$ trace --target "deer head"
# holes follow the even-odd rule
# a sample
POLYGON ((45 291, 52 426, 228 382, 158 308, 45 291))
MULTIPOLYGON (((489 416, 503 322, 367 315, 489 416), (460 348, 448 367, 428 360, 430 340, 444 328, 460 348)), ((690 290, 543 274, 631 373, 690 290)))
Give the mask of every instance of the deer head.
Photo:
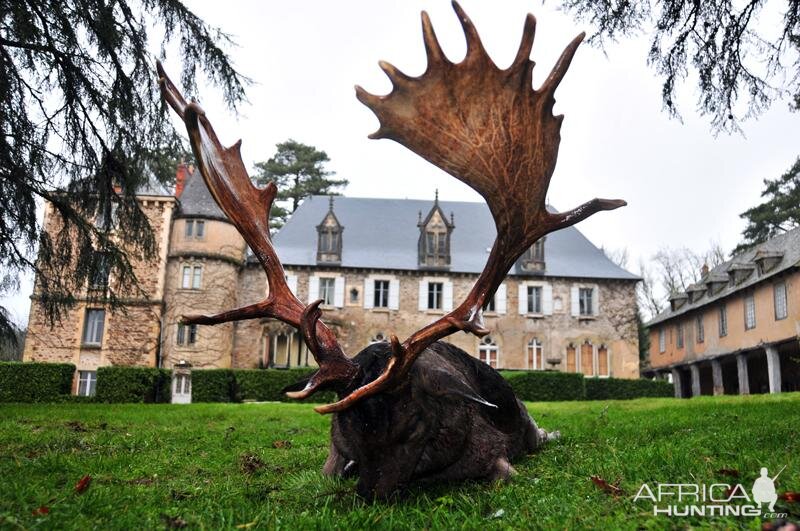
POLYGON ((458 331, 486 335, 481 313, 516 260, 537 240, 549 233, 574 224, 599 211, 625 206, 624 200, 594 199, 568 212, 549 214, 544 203, 557 158, 563 116, 553 116, 554 94, 584 36, 583 32, 569 43, 543 84, 536 90, 531 87, 534 63, 530 59, 536 22, 532 14, 526 17, 520 48, 511 67, 500 70, 488 56, 472 22, 456 2, 452 2, 467 39, 467 54, 460 63, 452 63, 443 53, 427 14, 422 12, 422 29, 428 61, 427 70, 418 78, 407 76, 386 62, 379 63, 394 85, 390 94, 377 97, 356 86, 357 98, 375 113, 381 127, 369 137, 393 139, 476 190, 487 200, 498 233, 485 267, 468 296, 453 311, 401 341, 391 336, 392 355, 381 375, 355 390, 351 385, 360 368, 343 353, 330 329, 320 319, 319 300, 305 307, 291 292, 269 237, 268 213, 276 192, 273 183, 261 190, 253 186, 240 157, 240 142, 223 149, 202 109, 195 103, 187 103, 158 64, 162 95, 185 123, 198 166, 217 203, 239 230, 266 271, 270 289, 268 298, 260 303, 211 316, 185 316, 186 323, 209 324, 261 317, 273 317, 299 329, 320 367, 301 391, 287 393, 293 398, 304 399, 322 388, 339 391, 340 401, 315 408, 320 413, 338 412, 373 394, 391 391, 402 384, 419 354, 433 343, 458 331))

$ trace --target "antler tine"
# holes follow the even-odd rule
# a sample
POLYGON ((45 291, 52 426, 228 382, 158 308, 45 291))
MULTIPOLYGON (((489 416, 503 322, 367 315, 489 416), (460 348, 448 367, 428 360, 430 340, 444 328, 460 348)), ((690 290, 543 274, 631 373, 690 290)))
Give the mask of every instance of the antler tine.
POLYGON ((428 71, 432 68, 433 65, 440 63, 449 62, 442 49, 439 43, 427 12, 422 10, 421 15, 424 42, 428 61, 428 71))
POLYGON ((204 180, 216 202, 241 234, 263 267, 269 286, 269 295, 265 300, 251 305, 209 316, 195 315, 182 317, 184 323, 212 325, 237 320, 267 317, 278 319, 300 330, 320 367, 304 389, 296 394, 299 398, 308 396, 321 388, 347 385, 358 370, 357 366, 345 356, 332 331, 319 320, 318 303, 305 307, 293 294, 287 284, 283 268, 269 238, 269 213, 277 192, 276 184, 270 183, 263 189, 256 188, 250 180, 240 154, 241 140, 229 148, 223 148, 204 112, 196 102, 188 103, 166 74, 162 66, 158 63, 159 84, 164 98, 184 121, 195 157, 204 180))
MULTIPOLYGON (((583 36, 579 35, 566 48, 542 87, 537 92, 531 87, 530 75, 533 64, 529 59, 535 32, 535 19, 531 14, 526 18, 519 50, 512 66, 502 72, 486 55, 474 25, 455 1, 453 7, 463 26, 468 44, 467 58, 457 65, 439 62, 418 78, 410 79, 400 98, 393 93, 378 98, 359 89, 357 97, 377 115, 382 126, 371 138, 386 137, 393 139, 475 189, 486 199, 497 228, 497 236, 484 269, 466 299, 450 313, 413 334, 401 344, 393 337, 392 355, 384 371, 377 379, 354 391, 338 402, 316 408, 323 413, 342 411, 364 398, 400 385, 419 354, 434 342, 460 330, 480 336, 489 332, 483 327, 482 310, 518 258, 544 234, 572 225, 598 211, 614 209, 624 205, 625 201, 596 199, 566 213, 552 214, 546 210, 546 193, 555 167, 560 139, 561 117, 552 116, 553 94, 566 72, 583 36), (508 83, 509 77, 520 73, 525 83, 508 83)), ((423 13, 423 33, 430 64, 441 53, 428 17, 423 13)))

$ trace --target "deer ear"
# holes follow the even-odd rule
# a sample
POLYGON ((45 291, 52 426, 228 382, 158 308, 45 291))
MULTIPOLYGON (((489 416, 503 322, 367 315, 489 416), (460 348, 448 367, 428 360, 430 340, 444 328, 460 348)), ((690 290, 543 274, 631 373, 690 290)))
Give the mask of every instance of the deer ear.
POLYGON ((477 403, 488 407, 497 408, 497 406, 487 401, 457 372, 451 372, 441 369, 432 369, 426 368, 426 370, 419 371, 420 382, 420 386, 425 393, 435 397, 448 398, 459 398, 477 403))

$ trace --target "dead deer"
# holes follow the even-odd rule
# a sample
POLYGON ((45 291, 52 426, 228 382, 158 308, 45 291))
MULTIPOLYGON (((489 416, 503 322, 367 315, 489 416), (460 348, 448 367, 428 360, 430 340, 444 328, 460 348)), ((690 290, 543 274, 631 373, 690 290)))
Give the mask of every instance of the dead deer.
POLYGON ((390 342, 370 346, 348 359, 330 329, 321 321, 320 300, 306 306, 291 293, 269 235, 269 212, 277 190, 273 183, 260 190, 251 183, 240 155, 241 141, 224 149, 199 104, 186 101, 158 64, 162 96, 184 121, 199 168, 217 203, 238 229, 265 270, 270 290, 265 301, 212 316, 186 315, 183 322, 206 325, 253 318, 275 318, 299 329, 320 368, 307 380, 287 389, 287 396, 302 400, 323 389, 337 392, 339 401, 314 408, 320 413, 333 413, 331 450, 323 471, 327 474, 358 475, 357 491, 366 498, 386 497, 403 485, 416 481, 508 478, 514 472, 510 461, 543 445, 552 435, 538 428, 505 380, 496 371, 460 349, 439 341, 461 330, 481 337, 489 333, 483 322, 483 310, 516 260, 542 236, 576 223, 601 210, 611 210, 626 204, 622 200, 595 199, 565 213, 548 213, 544 202, 557 159, 563 115, 553 116, 554 94, 585 34, 573 38, 538 91, 533 89, 531 52, 536 22, 532 15, 527 16, 518 53, 511 67, 500 70, 486 53, 474 25, 456 2, 452 4, 466 35, 467 53, 462 62, 452 63, 442 51, 427 14, 422 12, 422 27, 428 65, 421 77, 410 77, 386 62, 379 63, 394 85, 386 96, 375 96, 356 86, 356 97, 377 115, 381 127, 369 137, 393 139, 476 190, 486 199, 498 233, 484 269, 467 297, 451 312, 401 341, 393 335, 390 342))

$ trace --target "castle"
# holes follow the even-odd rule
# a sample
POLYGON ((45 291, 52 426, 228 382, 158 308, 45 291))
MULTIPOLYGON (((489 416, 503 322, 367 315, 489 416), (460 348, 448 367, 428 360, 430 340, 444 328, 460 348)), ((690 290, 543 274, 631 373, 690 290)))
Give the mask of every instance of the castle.
MULTIPOLYGON (((37 304, 35 286, 23 359, 27 361, 68 362, 77 365, 75 393, 93 395, 97 367, 108 365, 156 366, 170 368, 190 363, 194 368, 245 368, 315 366, 297 330, 270 318, 210 326, 180 325, 180 315, 211 314, 262 300, 268 289, 265 273, 249 252, 243 239, 217 206, 198 171, 181 164, 174 194, 156 187, 141 191, 139 199, 160 244, 157 260, 129 259, 145 293, 125 299, 124 310, 111 310, 89 291, 101 289, 114 278, 94 280, 59 324, 52 330, 37 304)), ((324 320, 332 327, 348 356, 373 342, 386 341, 390 333, 404 338, 450 310, 464 298, 482 270, 496 232, 486 204, 439 201, 438 196, 432 201, 309 196, 273 239, 290 287, 302 302, 323 299, 324 320)), ((490 336, 453 335, 448 340, 496 368, 580 372, 588 376, 634 378, 640 376, 635 294, 636 276, 617 266, 572 226, 546 236, 527 251, 510 272, 484 314, 490 336)), ((50 205, 46 205, 45 230, 57 230, 59 219, 50 205)))

